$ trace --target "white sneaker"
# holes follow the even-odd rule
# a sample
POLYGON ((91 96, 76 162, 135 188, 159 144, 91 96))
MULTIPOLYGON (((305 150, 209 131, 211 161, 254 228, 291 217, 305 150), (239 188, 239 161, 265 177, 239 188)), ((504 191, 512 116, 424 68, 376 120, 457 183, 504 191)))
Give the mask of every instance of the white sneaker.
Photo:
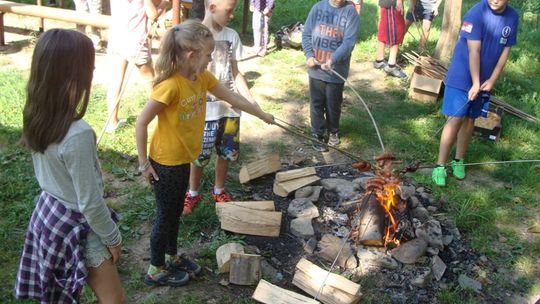
POLYGON ((328 145, 334 147, 339 145, 340 143, 340 141, 338 133, 330 133, 329 136, 328 145))

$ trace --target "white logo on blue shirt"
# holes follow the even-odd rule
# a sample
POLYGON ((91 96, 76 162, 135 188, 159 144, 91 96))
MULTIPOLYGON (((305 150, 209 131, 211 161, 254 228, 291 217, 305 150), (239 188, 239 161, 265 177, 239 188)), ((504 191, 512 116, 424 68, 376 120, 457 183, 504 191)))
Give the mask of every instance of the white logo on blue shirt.
POLYGON ((505 26, 502 31, 502 35, 504 38, 508 38, 511 32, 511 28, 509 26, 505 26))

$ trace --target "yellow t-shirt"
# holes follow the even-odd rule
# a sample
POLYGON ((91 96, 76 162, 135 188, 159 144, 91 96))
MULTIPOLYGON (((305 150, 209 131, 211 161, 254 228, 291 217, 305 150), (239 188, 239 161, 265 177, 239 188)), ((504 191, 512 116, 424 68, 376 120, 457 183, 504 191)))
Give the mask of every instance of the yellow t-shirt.
POLYGON ((150 98, 167 106, 158 114, 157 125, 151 138, 149 156, 158 163, 163 165, 174 166, 188 163, 196 159, 201 151, 206 109, 206 98, 207 90, 216 86, 219 82, 210 72, 204 71, 196 76, 196 80, 192 81, 185 78, 178 73, 158 84, 154 87, 150 98))

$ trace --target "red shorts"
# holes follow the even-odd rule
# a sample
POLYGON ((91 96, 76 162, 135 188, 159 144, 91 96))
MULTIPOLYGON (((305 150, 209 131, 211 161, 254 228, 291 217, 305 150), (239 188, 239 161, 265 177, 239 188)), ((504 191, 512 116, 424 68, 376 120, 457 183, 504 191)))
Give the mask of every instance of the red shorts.
POLYGON ((395 8, 386 8, 380 7, 380 19, 378 33, 378 41, 385 43, 387 45, 398 45, 402 43, 404 38, 405 32, 405 21, 402 13, 397 11, 395 8))

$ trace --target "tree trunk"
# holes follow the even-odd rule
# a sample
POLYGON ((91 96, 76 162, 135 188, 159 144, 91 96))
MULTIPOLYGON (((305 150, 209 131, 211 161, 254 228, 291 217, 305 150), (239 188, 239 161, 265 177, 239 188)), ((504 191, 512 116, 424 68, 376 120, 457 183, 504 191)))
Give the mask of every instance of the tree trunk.
POLYGON ((441 30, 441 34, 436 47, 434 57, 443 61, 449 61, 456 43, 459 34, 461 23, 461 14, 462 0, 446 0, 445 2, 444 13, 441 30))

